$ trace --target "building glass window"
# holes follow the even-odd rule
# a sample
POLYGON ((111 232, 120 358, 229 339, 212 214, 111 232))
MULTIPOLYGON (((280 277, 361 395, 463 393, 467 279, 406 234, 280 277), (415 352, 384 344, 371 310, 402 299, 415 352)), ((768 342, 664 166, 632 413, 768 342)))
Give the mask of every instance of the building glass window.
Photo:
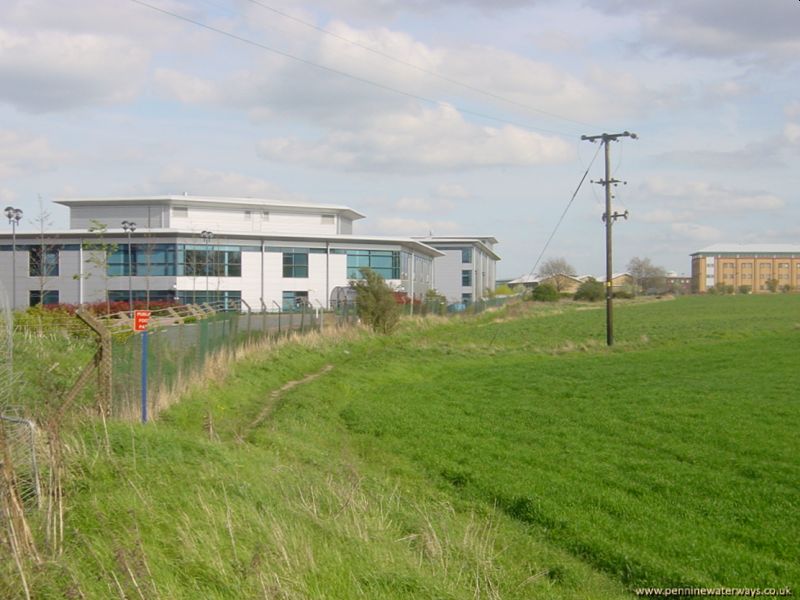
POLYGON ((309 305, 308 298, 308 291, 282 291, 282 307, 284 311, 296 311, 301 310, 309 305))
POLYGON ((461 260, 462 264, 468 264, 472 263, 472 248, 461 248, 462 259, 461 260))
POLYGON ((39 290, 29 290, 29 306, 35 306, 41 304, 45 305, 58 304, 59 302, 59 291, 55 290, 47 290, 43 291, 39 290))
POLYGON ((309 275, 308 256, 308 252, 283 252, 283 277, 288 278, 307 278, 309 275))
MULTIPOLYGON (((176 290, 147 290, 132 290, 131 296, 135 302, 141 301, 142 302, 149 300, 151 302, 159 302, 175 300, 176 290)), ((127 302, 129 299, 129 290, 108 290, 108 297, 110 302, 127 302)))
POLYGON ((462 303, 466 304, 470 304, 472 301, 472 293, 462 293, 462 303))
POLYGON ((235 277, 241 277, 241 248, 237 246, 205 245, 187 245, 178 245, 177 263, 178 267, 177 275, 192 276, 235 277))
POLYGON ((120 244, 113 253, 108 254, 108 276, 127 276, 129 272, 129 257, 132 276, 194 276, 241 277, 241 248, 237 246, 217 246, 173 244, 132 244, 129 249, 128 244, 120 244))
POLYGON ((59 276, 59 250, 55 248, 51 248, 47 246, 31 246, 29 250, 29 274, 31 277, 48 276, 59 276))
POLYGON ((129 275, 138 276, 176 276, 176 244, 169 244, 121 244, 108 256, 108 276, 125 276, 129 275), (129 273, 129 263, 132 271, 129 273))
POLYGON ((462 287, 470 287, 472 284, 472 270, 462 270, 462 287))
POLYGON ((350 279, 362 279, 360 269, 365 267, 371 269, 385 279, 400 279, 400 253, 396 251, 364 250, 347 250, 347 277, 350 279))

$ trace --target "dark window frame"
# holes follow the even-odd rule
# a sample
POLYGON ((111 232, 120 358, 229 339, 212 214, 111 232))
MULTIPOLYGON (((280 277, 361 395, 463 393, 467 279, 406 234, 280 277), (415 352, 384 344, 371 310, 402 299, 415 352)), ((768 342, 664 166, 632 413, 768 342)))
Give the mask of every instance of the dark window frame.
POLYGON ((284 251, 282 254, 282 263, 283 267, 282 272, 284 278, 309 278, 309 253, 306 251, 284 251))
POLYGON ((58 248, 45 245, 44 247, 40 246, 31 246, 29 249, 29 276, 34 277, 55 277, 59 276, 59 271, 60 253, 58 248), (44 248, 44 261, 42 261, 41 255, 44 248), (44 266, 45 274, 42 273, 42 266, 44 266))

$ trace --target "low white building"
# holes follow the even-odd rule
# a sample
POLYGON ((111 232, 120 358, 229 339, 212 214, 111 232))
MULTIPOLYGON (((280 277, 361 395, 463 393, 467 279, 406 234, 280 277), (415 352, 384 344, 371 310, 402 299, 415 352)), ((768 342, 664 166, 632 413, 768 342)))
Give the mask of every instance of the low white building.
POLYGON ((496 275, 496 263, 501 259, 493 249, 498 240, 491 236, 430 236, 413 238, 440 251, 444 256, 437 258, 434 263, 434 286, 438 293, 443 295, 451 302, 472 302, 485 298, 495 289, 496 275))
MULTIPOLYGON (((353 235, 353 222, 365 216, 347 207, 240 198, 170 195, 152 197, 75 199, 57 201, 70 209, 70 229, 42 234, 17 233, 15 243, 10 232, 0 234, 0 277, 9 293, 14 290, 13 307, 21 308, 40 303, 82 303, 109 300, 127 301, 130 293, 135 300, 177 300, 185 302, 243 301, 255 310, 289 309, 301 304, 328 308, 353 279, 360 278, 359 268, 368 267, 382 275, 391 286, 418 300, 434 285, 433 261, 446 255, 420 239, 353 235), (123 231, 122 222, 135 223, 135 231, 123 231)), ((481 274, 480 289, 486 284, 481 274)))

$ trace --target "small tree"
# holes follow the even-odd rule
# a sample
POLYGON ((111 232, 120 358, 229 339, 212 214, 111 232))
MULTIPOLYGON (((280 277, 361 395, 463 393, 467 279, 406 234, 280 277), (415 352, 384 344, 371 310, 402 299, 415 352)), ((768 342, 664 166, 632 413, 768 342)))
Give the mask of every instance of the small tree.
POLYGON ((553 285, 559 293, 569 284, 569 278, 576 276, 576 271, 572 265, 563 257, 558 257, 545 260, 539 269, 537 275, 541 278, 551 278, 553 285))
POLYGON ((627 268, 636 285, 640 291, 654 290, 658 291, 662 291, 666 289, 666 270, 662 267, 653 264, 649 258, 644 258, 634 257, 629 262, 627 268))
POLYGON ((593 302, 601 300, 605 295, 604 284, 592 278, 590 278, 580 285, 574 296, 574 300, 584 300, 593 302))
POLYGON ((381 276, 371 269, 363 267, 359 270, 363 278, 362 280, 351 282, 351 287, 356 291, 357 311, 358 315, 362 322, 371 327, 374 331, 386 334, 390 333, 398 324, 400 315, 400 308, 395 299, 393 292, 381 276))
MULTIPOLYGON (((98 234, 98 240, 91 242, 84 242, 83 249, 87 251, 88 255, 86 261, 94 266, 101 274, 103 278, 105 295, 106 309, 107 313, 110 313, 110 303, 108 285, 109 278, 108 269, 110 256, 116 252, 119 244, 107 242, 104 237, 108 229, 107 225, 93 218, 87 231, 98 234)), ((91 276, 87 273, 85 277, 91 276)))
POLYGON ((29 252, 29 275, 38 278, 39 304, 44 304, 46 289, 49 283, 49 277, 56 275, 58 271, 58 246, 46 243, 46 232, 52 225, 49 213, 44 208, 42 199, 39 195, 39 213, 32 221, 38 228, 38 242, 35 246, 31 246, 29 252))
POLYGON ((752 289, 750 285, 740 285, 738 289, 738 293, 741 294, 750 294, 752 289))
POLYGON ((768 290, 773 293, 777 291, 779 283, 777 279, 773 278, 766 281, 766 285, 768 290))
POLYGON ((446 310, 447 300, 445 296, 441 294, 434 288, 429 288, 425 294, 424 309, 435 314, 445 314, 446 310))

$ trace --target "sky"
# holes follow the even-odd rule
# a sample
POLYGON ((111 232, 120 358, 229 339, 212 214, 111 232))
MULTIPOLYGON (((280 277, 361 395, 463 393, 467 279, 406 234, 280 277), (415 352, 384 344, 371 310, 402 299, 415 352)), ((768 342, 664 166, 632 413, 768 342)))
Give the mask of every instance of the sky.
POLYGON ((0 203, 24 209, 20 231, 37 229, 42 214, 53 229, 67 228, 67 209, 51 202, 57 198, 175 194, 246 196, 347 205, 365 214, 354 232, 367 235, 490 235, 498 238, 498 277, 509 278, 532 272, 538 258, 565 258, 581 274, 604 274, 603 187, 588 182, 604 178, 602 150, 580 136, 631 131, 639 137, 610 143, 612 176, 622 182, 615 189, 614 210, 631 215, 614 226, 614 267, 621 272, 632 257, 646 257, 677 274, 690 272, 690 253, 714 243, 800 243, 800 6, 798 0, 673 0, 664 3, 635 0, 154 0, 3 0, 0 8, 0 203), (556 229, 587 167, 590 174, 556 229))

